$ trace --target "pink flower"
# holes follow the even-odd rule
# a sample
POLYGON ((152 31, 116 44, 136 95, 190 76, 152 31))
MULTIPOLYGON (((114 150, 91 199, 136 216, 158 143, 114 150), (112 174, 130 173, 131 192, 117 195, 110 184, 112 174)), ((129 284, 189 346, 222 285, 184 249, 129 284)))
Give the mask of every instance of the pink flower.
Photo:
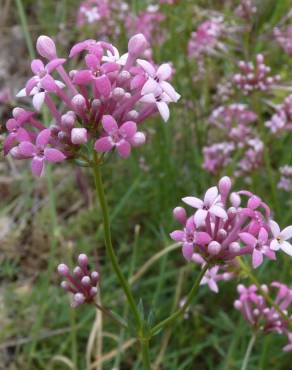
POLYGON ((263 260, 263 255, 267 256, 270 259, 274 260, 276 259, 274 251, 270 249, 268 241, 269 237, 267 230, 263 227, 261 227, 259 231, 258 238, 249 233, 245 232, 239 234, 240 238, 244 243, 252 248, 252 264, 254 268, 258 267, 262 264, 263 260))
POLYGON ((219 291, 217 283, 217 275, 219 268, 219 266, 215 266, 207 270, 204 276, 201 281, 200 285, 203 285, 208 284, 210 290, 216 293, 220 292, 219 291))
POLYGON ((270 227, 274 238, 272 240, 270 244, 270 248, 275 251, 277 251, 280 249, 284 251, 288 255, 292 256, 292 245, 287 240, 291 238, 292 238, 292 226, 289 226, 285 228, 281 231, 279 226, 275 221, 271 220, 270 223, 270 227))
POLYGON ((45 67, 41 60, 37 59, 33 60, 31 64, 31 69, 35 75, 26 83, 26 87, 18 92, 17 97, 22 97, 30 95, 33 95, 33 105, 38 112, 40 110, 45 100, 46 92, 57 92, 57 90, 66 86, 60 81, 56 80, 49 74, 52 72, 66 61, 65 59, 56 59, 51 60, 45 67))
POLYGON ((139 137, 142 133, 137 132, 137 128, 136 123, 132 121, 128 121, 124 123, 119 127, 116 121, 113 117, 109 115, 105 115, 102 120, 102 124, 103 128, 108 135, 97 140, 94 147, 97 152, 107 152, 111 150, 116 147, 118 152, 121 157, 125 158, 129 156, 131 152, 131 146, 136 144, 135 138, 139 137))
POLYGON ((198 209, 194 215, 194 219, 195 223, 198 227, 202 225, 206 219, 209 213, 213 215, 223 219, 227 218, 227 214, 223 207, 221 203, 221 198, 218 192, 218 189, 215 185, 206 191, 203 202, 201 199, 194 197, 185 197, 182 199, 184 203, 188 204, 190 206, 198 209))
POLYGON ((38 135, 36 139, 36 143, 35 145, 28 141, 24 141, 19 144, 17 148, 18 154, 24 158, 32 158, 32 166, 31 164, 33 174, 37 176, 41 176, 43 172, 44 164, 45 160, 52 163, 62 162, 66 157, 62 152, 57 149, 53 148, 48 148, 47 146, 50 140, 51 134, 49 128, 41 131, 38 135))
POLYGON ((141 91, 141 95, 154 94, 160 90, 168 95, 172 102, 176 102, 179 100, 180 96, 174 89, 167 81, 170 77, 172 73, 172 68, 167 62, 159 66, 157 71, 152 64, 147 61, 139 59, 137 62, 144 70, 148 74, 148 78, 143 87, 141 91))
POLYGON ((283 49, 288 55, 292 55, 292 25, 290 25, 284 30, 280 30, 279 28, 275 28, 274 31, 274 35, 277 41, 283 49))

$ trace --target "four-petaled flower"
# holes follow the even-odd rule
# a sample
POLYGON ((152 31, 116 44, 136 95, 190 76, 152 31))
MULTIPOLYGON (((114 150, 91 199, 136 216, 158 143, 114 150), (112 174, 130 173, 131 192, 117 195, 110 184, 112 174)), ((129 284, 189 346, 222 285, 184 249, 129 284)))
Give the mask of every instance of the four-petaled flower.
POLYGON ((65 86, 62 82, 54 79, 50 74, 67 60, 60 58, 56 58, 51 61, 45 66, 42 61, 38 59, 34 59, 31 64, 32 71, 35 75, 27 81, 25 88, 18 92, 17 97, 22 97, 26 96, 33 95, 33 99, 32 101, 34 108, 38 111, 40 110, 45 100, 46 92, 54 92, 56 93, 58 89, 64 88, 65 86))
POLYGON ((281 231, 279 226, 275 221, 271 220, 270 222, 270 226, 272 233, 274 237, 272 240, 270 244, 270 248, 275 251, 281 249, 286 253, 291 256, 292 256, 292 246, 287 240, 291 238, 292 238, 292 226, 289 226, 285 228, 281 231))
POLYGON ((32 162, 31 166, 33 174, 37 176, 41 176, 43 172, 44 166, 44 162, 47 161, 53 163, 61 162, 66 158, 64 154, 60 151, 58 149, 47 147, 49 143, 51 137, 51 133, 49 129, 43 129, 38 135, 36 139, 36 143, 34 144, 29 141, 24 141, 19 144, 17 148, 17 154, 25 158, 32 158, 32 162))
POLYGON ((196 197, 183 197, 183 202, 194 208, 198 209, 194 216, 195 223, 197 227, 202 225, 206 219, 209 213, 222 219, 227 218, 227 214, 222 205, 221 201, 221 197, 218 193, 217 185, 213 187, 209 188, 205 194, 203 201, 196 197))
POLYGON ((262 264, 263 260, 263 255, 267 256, 270 259, 275 260, 275 251, 271 250, 268 244, 269 235, 267 231, 264 227, 261 227, 258 234, 258 238, 257 238, 250 233, 246 232, 243 232, 239 234, 240 239, 248 246, 249 246, 253 248, 252 253, 252 264, 254 268, 256 268, 262 264))
POLYGON ((137 132, 137 127, 136 123, 132 121, 128 121, 124 123, 119 127, 116 121, 112 116, 108 115, 104 115, 102 120, 102 124, 103 128, 107 135, 97 140, 94 147, 97 152, 107 152, 111 150, 116 147, 118 152, 120 156, 125 158, 129 156, 131 152, 131 146, 135 146, 143 144, 145 140, 144 134, 140 132, 137 132))

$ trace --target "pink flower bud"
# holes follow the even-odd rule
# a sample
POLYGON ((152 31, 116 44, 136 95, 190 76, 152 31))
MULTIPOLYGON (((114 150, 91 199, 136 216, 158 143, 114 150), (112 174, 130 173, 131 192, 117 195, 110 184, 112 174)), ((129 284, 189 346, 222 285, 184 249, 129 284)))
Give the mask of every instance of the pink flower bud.
POLYGON ((62 276, 66 277, 67 275, 68 277, 69 271, 69 267, 65 264, 59 264, 57 269, 59 274, 62 276))
POLYGON ((83 277, 84 274, 82 270, 79 266, 78 266, 74 268, 73 272, 74 276, 78 277, 79 279, 83 277))
POLYGON ((89 276, 84 276, 81 280, 81 284, 86 287, 89 287, 91 285, 91 281, 89 276))
POLYGON ((176 220, 179 221, 182 225, 186 225, 185 224, 187 220, 187 215, 186 210, 182 207, 176 207, 173 211, 173 215, 176 220))
POLYGON ((97 294, 98 291, 96 287, 92 287, 90 290, 90 296, 93 297, 97 294))
POLYGON ((81 305, 85 302, 85 296, 81 293, 76 293, 75 295, 74 293, 73 304, 72 302, 72 307, 77 307, 81 305))
POLYGON ((85 109, 86 107, 86 101, 84 97, 80 94, 75 95, 72 99, 72 103, 75 108, 76 106, 76 109, 85 109))
POLYGON ((223 176, 225 177, 221 178, 218 185, 220 193, 225 199, 231 188, 232 182, 231 184, 231 179, 227 176, 223 176))
POLYGON ((133 36, 129 41, 128 45, 128 49, 129 53, 136 57, 137 57, 143 53, 146 49, 148 47, 148 43, 144 35, 140 33, 133 36))
POLYGON ((78 257, 78 262, 81 267, 83 267, 87 268, 88 264, 88 257, 84 254, 80 254, 78 257))
POLYGON ((229 246, 229 250, 231 253, 235 253, 235 254, 239 252, 241 248, 239 243, 237 242, 232 242, 229 246))
POLYGON ((240 310, 241 309, 243 305, 241 301, 237 300, 234 302, 234 305, 235 309, 240 310))
POLYGON ((99 273, 97 271, 93 271, 91 274, 91 276, 92 284, 95 285, 98 283, 99 279, 99 273))
POLYGON ((57 58, 57 56, 56 47, 54 42, 50 37, 43 35, 42 35, 38 37, 36 45, 37 50, 40 55, 49 60, 51 60, 57 58))
POLYGON ((24 109, 19 107, 15 107, 12 111, 12 114, 15 119, 17 119, 21 114, 25 113, 25 110, 24 109))
POLYGON ((86 143, 88 139, 87 130, 84 128, 73 128, 71 132, 71 140, 73 144, 78 145, 84 144, 86 143))
POLYGON ((146 138, 145 134, 141 132, 139 132, 135 133, 135 134, 131 140, 131 144, 136 147, 139 146, 143 145, 145 143, 146 139, 146 138))
POLYGON ((209 243, 208 248, 208 252, 212 255, 218 255, 216 254, 220 253, 221 249, 221 245, 216 241, 213 241, 209 243))

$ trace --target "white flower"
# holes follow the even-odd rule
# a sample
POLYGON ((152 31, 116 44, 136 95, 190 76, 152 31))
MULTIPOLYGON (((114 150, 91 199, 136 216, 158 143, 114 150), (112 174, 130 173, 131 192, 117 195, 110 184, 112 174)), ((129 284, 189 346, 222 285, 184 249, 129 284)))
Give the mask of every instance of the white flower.
POLYGON ((287 227, 281 231, 279 226, 275 221, 271 220, 269 224, 273 235, 274 237, 271 241, 270 245, 270 249, 276 251, 280 249, 282 250, 289 255, 292 256, 292 246, 287 240, 291 238, 292 238, 292 226, 287 227))

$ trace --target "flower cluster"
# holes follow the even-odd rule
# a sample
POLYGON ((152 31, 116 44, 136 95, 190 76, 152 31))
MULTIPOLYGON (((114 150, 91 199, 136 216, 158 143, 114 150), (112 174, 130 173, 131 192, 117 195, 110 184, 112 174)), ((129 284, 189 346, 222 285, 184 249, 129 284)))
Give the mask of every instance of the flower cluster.
POLYGON ((291 192, 292 190, 292 166, 284 165, 286 166, 280 167, 280 172, 281 176, 280 180, 278 184, 278 188, 283 190, 287 192, 291 192))
POLYGON ((215 54, 219 50, 225 50, 225 46, 220 40, 220 36, 222 35, 224 27, 223 18, 213 18, 215 19, 208 20, 199 25, 196 32, 192 32, 191 37, 189 41, 188 48, 188 54, 190 58, 197 58, 201 57, 205 55, 211 55, 215 54))
POLYGON ((283 104, 282 104, 278 107, 277 111, 265 125, 269 128, 272 134, 280 133, 281 132, 287 130, 292 130, 292 95, 288 95, 284 100, 283 104))
POLYGON ((98 291, 97 289, 97 285, 99 281, 99 273, 96 271, 90 271, 88 265, 88 257, 84 254, 80 254, 78 257, 78 265, 73 269, 73 273, 70 273, 69 267, 65 264, 60 264, 58 267, 58 273, 67 280, 62 281, 61 286, 64 290, 68 292, 73 294, 72 307, 76 308, 77 307, 85 303, 92 303, 98 291))
POLYGON ((267 301, 255 285, 247 287, 241 284, 237 288, 239 295, 239 299, 234 302, 235 308, 240 311, 245 319, 255 331, 261 331, 265 333, 269 333, 274 332, 288 337, 289 344, 282 349, 285 351, 292 351, 292 332, 290 332, 288 326, 292 321, 292 316, 289 317, 288 310, 292 303, 292 289, 286 285, 279 282, 272 282, 269 287, 264 284, 260 289, 267 294, 272 290, 277 289, 277 293, 274 302, 278 307, 278 309, 284 314, 282 315, 272 306, 267 301))
POLYGON ((292 55, 292 25, 290 25, 284 30, 280 30, 282 29, 276 28, 274 30, 274 34, 275 38, 280 45, 283 49, 288 55, 292 55))
POLYGON ((273 85, 280 80, 280 75, 270 76, 271 68, 266 65, 264 61, 264 57, 262 54, 258 54, 256 58, 256 66, 251 62, 239 61, 238 66, 242 73, 234 74, 233 81, 238 88, 243 91, 244 94, 247 95, 254 91, 267 91, 273 85))
POLYGON ((253 0, 241 0, 240 4, 238 6, 235 10, 235 14, 239 17, 245 20, 249 21, 253 16, 253 15, 257 13, 257 8, 255 5, 253 0))
POLYGON ((94 24, 97 28, 97 33, 99 37, 106 37, 109 39, 117 39, 120 34, 122 30, 120 24, 126 19, 129 8, 127 2, 120 0, 86 0, 80 3, 77 15, 77 26, 82 27, 85 25, 90 25, 94 24))
POLYGON ((137 126, 151 116, 159 112, 166 122, 169 117, 169 103, 178 101, 180 97, 168 81, 173 73, 170 65, 166 63, 159 66, 139 58, 148 46, 146 39, 142 34, 137 34, 130 39, 128 46, 128 53, 120 56, 118 50, 112 45, 103 41, 88 40, 78 43, 72 48, 69 55, 70 59, 83 53, 85 66, 78 69, 67 72, 63 66, 67 60, 63 58, 58 58, 56 48, 53 40, 46 36, 40 36, 37 41, 37 50, 42 57, 49 60, 46 65, 39 59, 33 60, 31 64, 33 75, 19 94, 33 97, 32 101, 36 112, 32 112, 19 108, 14 109, 12 119, 8 120, 6 127, 9 133, 4 145, 5 154, 9 153, 16 159, 32 158, 32 170, 34 174, 40 176, 43 172, 45 161, 54 162, 60 162, 66 159, 80 159, 85 145, 92 143, 96 151, 103 153, 115 148, 122 157, 126 157, 130 154, 132 146, 139 146, 145 142, 145 135, 137 130, 137 126), (49 127, 47 127, 35 116, 45 103, 53 117, 49 127), (62 80, 57 80, 53 75, 56 71, 62 80))
MULTIPOLYGON (((263 149, 264 147, 262 141, 257 137, 252 124, 257 120, 257 115, 244 104, 232 104, 225 106, 221 106, 213 111, 208 121, 215 127, 219 129, 219 135, 216 131, 216 137, 221 136, 224 141, 207 146, 203 148, 204 159, 203 168, 212 173, 217 173, 223 168, 228 166, 231 162, 231 154, 240 153, 242 158, 236 163, 234 171, 234 176, 240 176, 244 174, 248 174, 259 167, 262 163, 263 149)), ((212 137, 212 131, 210 136, 212 137)))
POLYGON ((181 243, 183 256, 188 261, 200 261, 215 265, 225 265, 233 261, 237 256, 252 255, 252 264, 254 268, 261 265, 265 257, 273 261, 276 257, 275 251, 280 249, 292 256, 292 245, 286 241, 292 237, 292 225, 281 231, 277 223, 270 219, 270 209, 259 197, 246 190, 230 193, 231 187, 231 180, 227 177, 222 177, 217 186, 214 186, 207 190, 203 199, 190 196, 182 198, 183 202, 197 210, 189 216, 184 208, 178 207, 174 209, 174 216, 182 225, 182 229, 176 230, 170 234, 172 239, 181 243), (246 197, 246 204, 241 204, 246 197))
MULTIPOLYGON (((132 14, 128 15, 126 22, 126 27, 130 35, 137 33, 143 34, 150 45, 160 45, 164 43, 166 38, 166 34, 161 27, 161 23, 165 20, 166 16, 160 10, 159 5, 150 5, 144 10, 143 10, 136 15, 132 14)), ((152 56, 152 52, 151 49, 146 50, 144 55, 148 57, 149 60, 152 56)))

